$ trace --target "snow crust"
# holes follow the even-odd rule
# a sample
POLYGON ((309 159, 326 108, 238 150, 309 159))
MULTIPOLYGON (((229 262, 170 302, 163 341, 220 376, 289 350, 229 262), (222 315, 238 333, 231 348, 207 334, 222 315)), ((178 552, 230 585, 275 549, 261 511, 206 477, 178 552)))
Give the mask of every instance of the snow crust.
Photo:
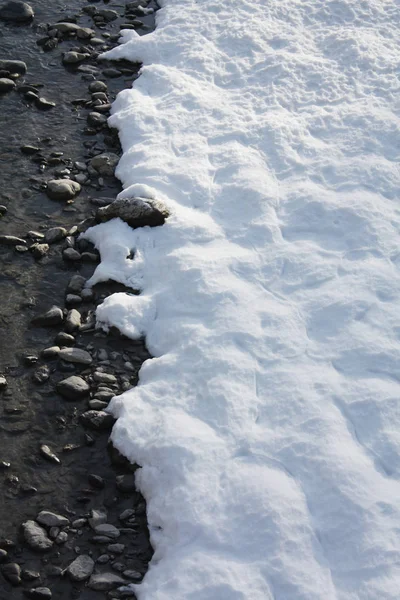
POLYGON ((107 56, 143 61, 142 73, 132 88, 119 93, 109 123, 119 129, 124 153, 116 172, 124 187, 123 196, 142 195, 161 199, 173 213, 163 227, 134 230, 118 219, 92 228, 86 235, 98 246, 103 260, 91 282, 112 278, 141 291, 141 295, 115 294, 98 309, 99 323, 114 324, 133 338, 143 335, 154 358, 143 363, 138 387, 113 399, 111 407, 118 420, 111 435, 116 446, 140 466, 136 482, 146 498, 154 558, 142 584, 135 587, 139 600, 398 600, 400 592, 400 305, 399 118, 400 8, 393 0, 163 0, 155 32, 141 38, 133 31, 123 32, 123 44, 107 56))

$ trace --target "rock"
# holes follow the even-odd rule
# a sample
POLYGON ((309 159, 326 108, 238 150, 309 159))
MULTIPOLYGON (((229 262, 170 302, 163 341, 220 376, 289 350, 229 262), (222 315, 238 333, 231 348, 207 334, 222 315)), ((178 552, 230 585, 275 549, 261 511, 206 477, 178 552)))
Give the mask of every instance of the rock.
POLYGON ((4 4, 0 9, 0 19, 5 21, 18 22, 27 22, 32 20, 34 16, 34 12, 31 6, 25 2, 12 0, 4 4))
POLYGON ((82 422, 84 427, 91 429, 100 431, 105 430, 109 430, 113 425, 115 421, 114 417, 110 414, 103 411, 89 410, 80 415, 80 418, 82 422))
POLYGON ((81 304, 82 303, 82 299, 80 296, 73 294, 67 294, 65 301, 66 306, 77 306, 81 304))
POLYGON ((107 554, 104 554, 99 556, 96 562, 100 564, 105 564, 109 562, 110 558, 111 557, 107 554))
POLYGON ((94 529, 94 530, 97 535, 104 536, 111 539, 116 539, 120 536, 120 532, 118 528, 117 528, 111 524, 107 523, 97 525, 94 529))
POLYGON ((85 301, 89 302, 93 299, 94 295, 93 291, 90 289, 84 289, 81 294, 82 300, 85 301))
POLYGON ((59 353, 59 358, 65 361, 79 364, 90 365, 93 360, 89 352, 79 348, 62 348, 59 353))
POLYGON ((169 214, 166 208, 158 201, 144 198, 122 198, 116 200, 107 206, 98 208, 96 218, 98 222, 105 222, 114 218, 120 218, 133 228, 148 226, 154 227, 162 225, 169 214))
POLYGON ((100 129, 106 125, 108 120, 107 116, 97 112, 90 112, 87 117, 88 124, 93 127, 100 129))
POLYGON ((133 517, 135 517, 135 510, 133 509, 126 509, 119 515, 119 519, 122 521, 125 521, 132 518, 133 517))
POLYGON ((117 69, 110 67, 112 68, 109 68, 103 69, 102 73, 105 77, 112 78, 117 78, 121 76, 122 74, 122 72, 117 69))
POLYGON ((22 579, 25 581, 33 581, 40 578, 40 573, 28 569, 24 569, 22 572, 22 579))
POLYGON ((65 65, 79 64, 91 56, 89 54, 72 51, 71 51, 64 53, 62 61, 65 65))
POLYGON ((32 378, 34 382, 38 384, 42 384, 46 382, 50 377, 50 368, 46 365, 42 365, 33 373, 32 378))
POLYGON ((63 531, 59 533, 56 538, 55 541, 56 544, 61 545, 67 542, 68 540, 68 534, 65 532, 63 531))
POLYGON ((81 186, 77 182, 67 179, 60 179, 58 180, 51 180, 47 182, 46 192, 49 198, 53 200, 67 201, 75 198, 79 194, 81 190, 81 186))
POLYGON ((65 330, 69 333, 75 331, 80 328, 81 324, 81 314, 76 309, 72 309, 68 312, 65 324, 65 330))
POLYGON ((48 311, 34 318, 32 321, 33 324, 45 326, 51 326, 58 325, 62 323, 64 319, 63 311, 57 306, 53 305, 48 311))
POLYGON ((93 376, 94 380, 101 383, 106 383, 108 384, 117 382, 117 378, 113 374, 105 373, 98 371, 96 371, 93 376))
POLYGON ((2 390, 6 388, 7 386, 7 381, 5 377, 4 376, 0 376, 0 390, 2 390))
POLYGON ((98 173, 103 176, 107 176, 110 177, 114 175, 115 169, 119 161, 119 156, 113 153, 103 153, 92 158, 90 162, 90 166, 98 173))
POLYGON ((55 539, 58 535, 60 532, 60 531, 59 527, 50 527, 49 533, 48 534, 51 539, 55 540, 55 539))
MULTIPOLYGON (((65 332, 59 332, 55 338, 55 342, 61 346, 71 346, 75 344, 75 340, 74 336, 65 332)), ((58 350, 57 352, 57 357, 58 355, 58 350)))
POLYGON ((60 241, 64 239, 68 234, 67 230, 63 227, 54 227, 52 228, 51 228, 45 232, 45 240, 48 244, 52 244, 60 241))
POLYGON ((41 355, 44 358, 49 358, 49 359, 58 357, 58 352, 60 351, 60 347, 58 346, 52 346, 42 350, 41 355))
POLYGON ((59 31, 63 34, 69 35, 74 34, 81 39, 90 38, 94 36, 95 34, 94 30, 87 28, 81 27, 75 23, 63 22, 52 24, 51 29, 59 31))
POLYGON ((105 487, 105 483, 103 478, 97 475, 93 474, 89 474, 88 479, 89 482, 91 486, 97 489, 102 489, 105 487))
POLYGON ((82 398, 88 395, 90 390, 89 384, 82 378, 74 375, 61 381, 57 385, 57 391, 65 398, 69 400, 77 400, 82 398))
POLYGON ((8 557, 8 554, 6 550, 1 548, 0 549, 0 563, 2 563, 6 561, 8 557))
POLYGON ((87 555, 80 555, 70 564, 66 570, 70 578, 74 581, 80 582, 85 580, 89 578, 93 571, 95 563, 91 557, 87 555))
POLYGON ((11 74, 15 74, 22 75, 26 73, 27 69, 26 63, 22 61, 14 60, 0 59, 0 71, 5 71, 11 74))
POLYGON ((124 577, 134 581, 140 581, 143 577, 143 576, 140 572, 133 570, 124 570, 123 573, 124 577))
POLYGON ((16 246, 17 245, 25 245, 26 243, 27 242, 23 239, 15 236, 9 235, 0 235, 0 245, 16 246))
POLYGON ((43 110, 48 110, 55 107, 56 103, 52 101, 46 99, 42 97, 38 97, 35 101, 35 104, 38 109, 43 110))
POLYGON ((106 22, 110 22, 116 20, 119 16, 118 12, 114 10, 106 9, 102 9, 97 12, 97 16, 98 15, 103 18, 106 22))
POLYGON ((108 88, 107 87, 106 83, 105 83, 101 81, 94 81, 89 84, 89 88, 88 88, 91 93, 100 92, 106 92, 108 88))
POLYGON ((5 78, 0 78, 0 93, 6 93, 14 89, 16 86, 15 82, 11 79, 5 78))
POLYGON ((115 573, 108 572, 110 573, 100 573, 92 575, 87 585, 91 589, 98 591, 108 591, 112 589, 121 585, 126 585, 126 581, 120 576, 115 573))
POLYGON ((44 458, 50 462, 57 463, 55 464, 60 464, 60 460, 50 448, 48 445, 44 444, 40 446, 40 452, 44 458))
POLYGON ((102 401, 95 398, 90 400, 89 401, 89 408, 95 410, 103 410, 108 407, 108 402, 102 401))
POLYGON ((21 582, 21 570, 20 566, 16 563, 7 563, 1 567, 1 571, 6 580, 10 582, 14 586, 18 586, 21 582))
POLYGON ((28 590, 24 590, 24 594, 29 598, 32 600, 50 600, 52 597, 52 593, 50 589, 46 587, 38 587, 36 588, 32 588, 28 590))
POLYGON ((29 249, 34 257, 34 258, 38 260, 42 258, 48 253, 49 249, 49 245, 46 243, 36 243, 32 245, 31 245, 29 249))
POLYGON ((116 477, 116 485, 118 490, 127 493, 136 491, 135 478, 136 477, 132 474, 128 474, 124 475, 121 475, 116 477))
POLYGON ((95 529, 95 527, 101 524, 103 524, 107 522, 107 514, 105 510, 103 509, 92 509, 91 513, 91 517, 89 519, 89 524, 92 529, 95 529))
POLYGON ((73 248, 69 247, 63 251, 63 257, 64 259, 72 262, 76 262, 81 260, 81 254, 73 248))
POLYGON ((40 148, 36 146, 30 145, 24 145, 20 147, 21 152, 26 155, 30 156, 35 154, 40 151, 40 148))
POLYGON ((80 294, 86 283, 86 278, 78 274, 72 276, 67 286, 67 292, 71 292, 73 293, 80 294))
POLYGON ((24 538, 29 547, 35 550, 44 551, 48 550, 53 547, 53 542, 49 538, 45 530, 34 521, 29 520, 23 524, 23 528, 24 538))
POLYGON ((118 555, 123 553, 125 548, 125 546, 124 544, 116 543, 114 544, 109 544, 107 547, 107 551, 113 554, 117 554, 118 555))
POLYGON ((44 510, 37 515, 36 520, 39 523, 47 527, 56 527, 60 528, 65 527, 69 524, 69 519, 64 516, 48 511, 44 510))

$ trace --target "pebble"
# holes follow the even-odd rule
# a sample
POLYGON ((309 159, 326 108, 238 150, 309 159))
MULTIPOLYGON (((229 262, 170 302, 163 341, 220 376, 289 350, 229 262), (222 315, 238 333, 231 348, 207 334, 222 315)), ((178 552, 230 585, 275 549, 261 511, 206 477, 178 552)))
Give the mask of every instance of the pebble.
POLYGON ((107 523, 103 523, 98 525, 94 528, 95 533, 98 535, 102 536, 106 536, 107 538, 116 539, 120 536, 120 532, 118 528, 117 529, 114 525, 107 523))
POLYGON ((141 573, 137 571, 133 570, 124 570, 123 573, 124 577, 125 577, 134 581, 140 581, 142 578, 143 577, 141 573))
POLYGON ((8 211, 7 207, 4 205, 0 205, 0 216, 4 216, 8 211))
POLYGON ((50 448, 48 445, 44 444, 40 446, 40 451, 44 458, 50 462, 57 463, 55 464, 60 464, 60 460, 50 448))
POLYGON ((42 525, 49 527, 55 527, 59 528, 66 527, 70 522, 67 517, 48 511, 44 510, 37 515, 36 520, 42 525))
POLYGON ((5 93, 9 92, 15 88, 16 86, 15 82, 11 79, 7 78, 0 78, 0 93, 5 93))
POLYGON ((93 299, 94 295, 93 291, 90 289, 83 289, 81 295, 83 301, 90 301, 93 299))
POLYGON ((86 278, 78 274, 72 276, 67 286, 67 291, 70 292, 79 294, 81 292, 84 287, 86 283, 86 278))
POLYGON ((101 16, 105 21, 110 22, 116 20, 119 16, 118 12, 114 10, 106 9, 102 9, 97 12, 97 15, 101 16))
POLYGON ((116 543, 114 544, 109 544, 107 547, 107 551, 114 554, 121 554, 123 553, 125 549, 125 545, 123 544, 116 543))
MULTIPOLYGON (((93 376, 94 380, 101 383, 106 383, 108 384, 117 382, 117 379, 114 374, 104 373, 96 370, 93 376)), ((104 358, 101 360, 106 360, 107 358, 107 354, 105 359, 104 358)))
POLYGON ((35 104, 38 109, 43 110, 48 110, 55 107, 56 103, 52 101, 46 99, 42 97, 38 97, 35 101, 35 104))
POLYGON ((96 217, 99 222, 104 222, 115 218, 119 218, 124 221, 133 228, 148 226, 154 227, 162 225, 168 216, 168 212, 165 207, 155 200, 151 200, 146 198, 121 198, 116 200, 107 206, 98 208, 96 217))
POLYGON ((55 338, 55 342, 61 346, 71 346, 75 344, 75 340, 74 336, 68 333, 64 332, 59 332, 55 338))
POLYGON ((105 77, 112 78, 117 78, 121 76, 123 74, 118 69, 112 68, 107 68, 103 70, 102 73, 105 77))
POLYGON ((52 346, 42 350, 41 355, 44 358, 55 358, 57 357, 60 350, 60 347, 58 346, 52 346))
POLYGON ((102 410, 108 407, 108 402, 103 401, 96 398, 94 398, 89 401, 89 408, 95 410, 102 410))
POLYGON ((1 548, 0 549, 0 563, 1 563, 8 559, 8 555, 7 551, 1 548))
POLYGON ((98 112, 90 112, 87 117, 88 124, 91 126, 99 129, 103 127, 107 124, 107 118, 105 115, 101 114, 98 112))
POLYGON ((95 82, 91 82, 88 87, 89 91, 93 93, 98 92, 106 92, 108 88, 107 87, 106 83, 105 83, 101 81, 93 81, 95 82))
POLYGON ((51 228, 45 232, 45 240, 48 244, 52 244, 60 241, 64 239, 67 235, 67 230, 63 227, 54 227, 52 228, 51 228))
POLYGON ((110 558, 110 556, 106 554, 104 554, 99 556, 96 562, 100 564, 105 564, 109 562, 110 558))
POLYGON ((113 153, 102 153, 92 158, 90 162, 90 166, 98 173, 103 176, 107 176, 110 177, 114 175, 115 169, 119 161, 119 156, 113 153))
POLYGON ((28 569, 24 569, 23 571, 22 569, 22 579, 26 581, 33 581, 40 578, 40 573, 28 569))
POLYGON ((7 563, 1 567, 1 571, 6 580, 10 582, 14 586, 18 586, 21 582, 21 570, 20 566, 16 563, 7 563))
POLYGON ((29 520, 23 524, 23 528, 24 538, 26 542, 31 548, 35 550, 39 550, 43 551, 48 550, 53 547, 53 542, 49 538, 44 528, 39 525, 34 521, 29 520))
POLYGON ((6 388, 7 386, 7 381, 5 377, 4 376, 0 376, 0 390, 2 390, 6 388))
POLYGON ((15 246, 18 245, 25 245, 26 241, 24 239, 11 235, 0 235, 0 244, 3 245, 15 246))
POLYGON ((115 421, 114 417, 112 415, 101 410, 89 410, 80 415, 80 418, 82 422, 84 427, 91 429, 100 431, 103 430, 109 430, 113 425, 115 421))
POLYGON ((32 245, 31 245, 29 249, 34 257, 34 258, 39 259, 38 260, 42 258, 48 253, 49 249, 49 245, 46 243, 36 243, 32 245))
POLYGON ((85 53, 82 53, 74 51, 70 51, 65 53, 62 60, 63 64, 78 64, 90 57, 90 55, 85 53))
POLYGON ((0 71, 5 71, 9 73, 21 75, 25 74, 27 70, 27 66, 25 62, 17 60, 0 59, 0 71))
POLYGON ((68 311, 68 312, 65 323, 65 330, 69 333, 73 332, 80 328, 81 324, 81 316, 80 312, 75 309, 72 309, 68 311))
POLYGON ((0 9, 0 19, 6 21, 17 22, 21 23, 31 21, 34 16, 34 11, 30 5, 21 1, 11 0, 5 3, 0 9))
POLYGON ((69 247, 70 248, 66 248, 63 252, 63 258, 70 261, 75 262, 82 260, 81 259, 81 254, 73 248, 69 247))
MULTIPOLYGON (((62 348, 59 353, 59 358, 65 361, 79 364, 90 365, 93 361, 92 357, 91 357, 90 353, 82 349, 73 347, 75 348, 62 348)), ((78 312, 79 316, 80 318, 80 314, 78 312)))
POLYGON ((126 580, 114 573, 100 573, 92 575, 87 585, 91 589, 98 591, 108 591, 116 587, 126 584, 126 580))
POLYGON ((68 540, 68 535, 67 533, 62 531, 62 532, 59 533, 55 540, 56 544, 61 545, 67 542, 68 540))
POLYGON ((66 571, 70 578, 74 581, 84 581, 90 577, 94 569, 95 564, 92 558, 88 555, 81 554, 67 567, 66 571))
POLYGON ((46 587, 39 587, 35 588, 31 588, 30 590, 24 590, 24 594, 29 598, 33 600, 50 600, 52 597, 52 593, 50 589, 46 587))
POLYGON ((105 487, 105 483, 103 478, 97 475, 93 474, 89 474, 88 479, 89 482, 91 486, 97 489, 102 489, 105 487))
POLYGON ((131 509, 126 509, 126 510, 122 512, 119 516, 119 518, 121 521, 125 521, 131 518, 131 517, 135 517, 135 510, 131 509))
POLYGON ((51 527, 49 531, 49 537, 54 540, 58 535, 60 532, 60 531, 59 527, 51 527))
POLYGON ((49 310, 42 314, 36 317, 31 321, 35 324, 45 326, 51 326, 58 325, 62 323, 64 319, 63 311, 57 306, 53 305, 49 310))
POLYGON ((82 303, 82 299, 80 296, 73 294, 67 294, 65 301, 66 305, 69 306, 76 306, 81 304, 82 303))
POLYGON ((67 201, 72 199, 76 197, 80 192, 81 188, 80 184, 72 180, 66 179, 61 179, 57 180, 51 180, 47 182, 46 192, 49 198, 53 200, 67 201))
POLYGON ((61 381, 57 385, 57 391, 64 397, 69 400, 74 400, 79 399, 88 395, 90 390, 89 384, 82 378, 78 376, 73 375, 61 381))

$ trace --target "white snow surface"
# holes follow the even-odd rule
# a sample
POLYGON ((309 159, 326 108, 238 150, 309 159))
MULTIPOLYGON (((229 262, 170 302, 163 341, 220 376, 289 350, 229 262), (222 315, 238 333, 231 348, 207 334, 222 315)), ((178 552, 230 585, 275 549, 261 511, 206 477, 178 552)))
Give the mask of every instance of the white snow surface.
POLYGON ((113 295, 97 310, 100 323, 116 326, 134 339, 143 335, 154 358, 144 362, 137 387, 112 400, 111 409, 118 418, 112 436, 115 444, 129 459, 141 465, 136 482, 146 498, 154 557, 142 584, 134 587, 140 600, 399 600, 400 594, 400 300, 399 122, 400 5, 388 0, 163 0, 155 31, 144 37, 125 30, 123 43, 107 56, 142 61, 142 73, 131 89, 119 93, 109 123, 119 129, 124 153, 116 173, 125 186, 121 196, 154 196, 169 206, 171 216, 163 227, 133 230, 118 219, 92 228, 87 235, 100 249, 102 261, 90 283, 111 277, 142 293, 113 295))

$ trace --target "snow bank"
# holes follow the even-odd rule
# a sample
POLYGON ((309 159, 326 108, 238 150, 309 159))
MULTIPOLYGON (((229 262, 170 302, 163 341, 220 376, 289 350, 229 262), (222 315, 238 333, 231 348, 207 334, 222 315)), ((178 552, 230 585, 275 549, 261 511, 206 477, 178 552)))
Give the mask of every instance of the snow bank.
POLYGON ((123 196, 137 194, 158 197, 173 212, 164 227, 132 230, 118 219, 93 228, 88 233, 103 257, 93 281, 111 277, 142 292, 141 296, 114 295, 98 309, 99 321, 116 325, 133 338, 144 334, 154 359, 143 364, 138 387, 113 400, 111 409, 118 418, 112 437, 119 450, 142 466, 136 481, 147 499, 154 558, 142 585, 136 587, 139 600, 398 600, 400 585, 400 304, 399 117, 400 9, 394 0, 163 0, 156 31, 140 39, 133 31, 124 31, 123 44, 107 56, 143 61, 144 67, 133 88, 118 94, 110 124, 118 127, 124 152, 117 173, 124 185, 123 196))

